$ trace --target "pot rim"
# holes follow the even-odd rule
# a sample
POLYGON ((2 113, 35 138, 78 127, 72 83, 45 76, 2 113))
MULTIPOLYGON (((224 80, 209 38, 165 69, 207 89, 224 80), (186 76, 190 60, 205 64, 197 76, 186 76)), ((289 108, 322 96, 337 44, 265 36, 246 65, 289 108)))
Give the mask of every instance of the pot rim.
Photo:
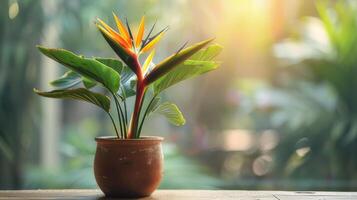
POLYGON ((164 140, 164 138, 163 137, 155 136, 143 136, 139 138, 131 139, 119 139, 115 136, 99 136, 94 138, 96 142, 105 143, 129 143, 146 142, 160 142, 164 140))

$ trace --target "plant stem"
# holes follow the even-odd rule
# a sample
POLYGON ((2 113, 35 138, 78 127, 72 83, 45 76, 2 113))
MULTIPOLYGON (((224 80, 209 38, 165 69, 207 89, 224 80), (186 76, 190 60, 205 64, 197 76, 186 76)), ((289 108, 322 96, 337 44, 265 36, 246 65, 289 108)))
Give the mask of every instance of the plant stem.
POLYGON ((145 120, 147 115, 148 115, 148 111, 157 95, 154 95, 153 97, 146 108, 146 109, 140 124, 139 126, 138 133, 139 138, 140 136, 143 124, 145 120))
POLYGON ((126 135, 127 125, 125 121, 125 117, 122 110, 120 103, 117 97, 116 98, 116 102, 117 102, 120 113, 121 118, 123 126, 123 135, 126 135))
POLYGON ((124 138, 124 137, 126 134, 126 130, 127 130, 125 121, 122 109, 119 101, 117 96, 114 94, 113 94, 116 104, 117 109, 119 110, 118 113, 119 120, 123 127, 122 129, 122 133, 121 134, 123 138, 124 138))
POLYGON ((121 136, 123 139, 123 127, 120 113, 119 108, 120 104, 119 106, 118 103, 116 96, 112 91, 111 94, 112 94, 114 99, 117 112, 119 124, 120 126, 120 130, 121 136))
POLYGON ((124 112, 125 120, 126 124, 128 124, 128 120, 127 111, 126 98, 125 98, 123 102, 124 102, 124 112))
POLYGON ((146 92, 146 91, 145 89, 142 100, 141 99, 141 103, 139 109, 138 116, 136 124, 137 124, 137 130, 135 134, 136 138, 140 138, 140 133, 138 128, 139 128, 138 124, 139 125, 140 116, 143 104, 145 100, 146 92))
POLYGON ((145 90, 146 89, 141 86, 140 82, 138 82, 136 94, 136 98, 135 102, 133 115, 131 123, 130 131, 128 135, 128 138, 134 138, 136 137, 137 129, 138 120, 140 113, 140 107, 142 103, 143 98, 145 90))
POLYGON ((115 130, 116 134, 118 138, 119 140, 120 138, 116 125, 112 116, 109 112, 107 112, 111 120, 115 130))
POLYGON ((132 117, 130 127, 128 134, 128 138, 135 138, 137 134, 138 122, 141 107, 144 94, 146 90, 146 84, 145 84, 143 75, 141 70, 141 66, 137 58, 135 64, 137 69, 139 69, 136 74, 137 78, 137 83, 136 96, 133 114, 132 117))
POLYGON ((123 94, 124 109, 125 117, 125 121, 127 125, 128 123, 127 109, 126 100, 126 95, 125 91, 123 87, 121 87, 123 94))

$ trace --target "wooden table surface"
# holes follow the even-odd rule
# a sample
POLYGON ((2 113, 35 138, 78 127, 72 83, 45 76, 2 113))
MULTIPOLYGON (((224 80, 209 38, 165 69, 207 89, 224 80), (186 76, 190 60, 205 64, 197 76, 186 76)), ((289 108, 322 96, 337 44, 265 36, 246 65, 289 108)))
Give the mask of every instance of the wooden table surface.
MULTIPOLYGON (((148 200, 214 200, 285 200, 357 200, 357 192, 299 192, 277 191, 250 191, 228 190, 157 190, 152 196, 141 199, 148 200)), ((64 199, 69 200, 69 199, 90 200, 98 200, 96 199, 104 200, 110 198, 105 198, 99 190, 11 190, 13 191, 0 190, 0 200, 27 199, 25 200, 34 199, 43 200, 47 199, 56 200, 64 199)))

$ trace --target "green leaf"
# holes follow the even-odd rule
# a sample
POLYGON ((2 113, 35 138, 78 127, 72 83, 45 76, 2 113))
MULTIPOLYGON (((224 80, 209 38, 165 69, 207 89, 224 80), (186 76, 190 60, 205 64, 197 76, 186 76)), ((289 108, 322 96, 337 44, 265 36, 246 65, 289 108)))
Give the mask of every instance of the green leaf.
POLYGON ((121 78, 121 84, 124 89, 125 93, 125 95, 124 95, 122 90, 120 89, 118 92, 119 95, 127 98, 135 95, 136 94, 135 90, 136 80, 132 79, 131 78, 135 75, 133 71, 128 67, 123 65, 124 64, 120 61, 114 58, 95 58, 95 59, 104 64, 110 67, 115 70, 120 74, 121 78))
POLYGON ((214 59, 214 58, 220 54, 223 48, 222 46, 217 44, 212 44, 214 45, 211 45, 206 48, 199 51, 193 55, 191 56, 189 60, 209 61, 214 59))
POLYGON ((218 63, 210 61, 195 61, 187 60, 189 61, 185 61, 185 63, 171 71, 163 77, 159 79, 153 84, 154 92, 156 94, 158 94, 169 87, 177 83, 187 79, 192 78, 215 69, 218 67, 218 63))
POLYGON ((67 71, 65 74, 58 79, 54 80, 55 81, 50 82, 50 84, 58 89, 67 89, 72 87, 78 84, 82 81, 81 77, 78 73, 71 71, 67 71))
POLYGON ((134 73, 130 68, 126 66, 120 61, 114 58, 95 58, 95 60, 96 60, 107 66, 112 68, 113 69, 118 72, 121 77, 121 84, 127 83, 135 74, 134 73))
POLYGON ((126 98, 133 96, 136 94, 136 81, 137 83, 136 79, 132 79, 126 82, 127 83, 122 84, 124 91, 124 92, 121 90, 119 90, 119 95, 120 95, 126 98), (123 94, 126 93, 125 94, 125 95, 123 94))
POLYGON ((212 45, 207 48, 202 50, 201 50, 195 54, 188 60, 178 66, 156 81, 154 82, 153 86, 155 94, 158 94, 167 88, 181 81, 191 78, 195 77, 202 74, 213 70, 217 68, 219 64, 211 60, 221 52, 222 47, 218 45, 212 45))
POLYGON ((156 110, 158 108, 159 104, 159 103, 161 99, 160 97, 155 97, 152 102, 149 106, 147 112, 149 114, 156 110))
POLYGON ((122 83, 126 83, 135 75, 133 71, 129 68, 128 67, 124 67, 122 73, 121 72, 122 83))
POLYGON ((165 103, 159 105, 154 112, 155 113, 161 114, 165 116, 168 121, 172 124, 177 126, 184 125, 186 121, 181 112, 175 104, 169 102, 165 102, 165 103))
POLYGON ((97 84, 97 82, 85 77, 82 77, 82 81, 84 86, 88 89, 92 88, 93 87, 97 84))
POLYGON ((62 90, 55 90, 47 92, 43 92, 36 89, 34 89, 34 92, 41 96, 52 98, 56 98, 73 99, 88 102, 98 106, 107 112, 109 112, 110 108, 110 101, 109 97, 106 96, 101 94, 92 92, 84 88, 76 88, 78 89, 62 90))
POLYGON ((67 89, 75 86, 81 82, 83 82, 83 85, 88 89, 92 88, 93 87, 97 84, 96 82, 80 75, 77 73, 73 71, 69 70, 62 76, 58 79, 55 80, 49 83, 53 86, 57 88, 55 89, 67 89))
POLYGON ((74 71, 87 78, 92 79, 100 83, 109 90, 113 92, 117 92, 119 88, 120 84, 120 75, 116 71, 109 67, 93 59, 84 58, 83 56, 79 56, 69 51, 62 49, 55 49, 45 48, 38 45, 39 50, 44 54, 54 60, 64 65, 70 69, 74 71))
POLYGON ((194 54, 204 47, 206 45, 212 41, 214 39, 209 39, 195 44, 180 51, 170 56, 158 64, 156 66, 145 78, 145 81, 148 85, 154 82, 169 72, 189 58, 194 54))
POLYGON ((123 63, 120 61, 114 58, 96 58, 94 59, 109 67, 113 69, 119 74, 121 75, 122 71, 124 67, 123 63))

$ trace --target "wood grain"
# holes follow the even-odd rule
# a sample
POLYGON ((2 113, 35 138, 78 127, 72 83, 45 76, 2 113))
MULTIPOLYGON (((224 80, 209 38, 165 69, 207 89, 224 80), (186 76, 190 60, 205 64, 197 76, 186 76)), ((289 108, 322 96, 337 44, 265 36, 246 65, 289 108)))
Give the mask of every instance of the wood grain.
MULTIPOLYGON (((142 198, 142 200, 357 200, 357 192, 304 192, 282 191, 249 191, 227 190, 158 190, 151 196, 146 198, 142 198)), ((10 190, 5 191, 0 191, 0 200, 19 200, 17 199, 34 200, 36 199, 41 200, 67 200, 71 199, 86 200, 102 200, 111 199, 104 197, 100 190, 10 190)))

